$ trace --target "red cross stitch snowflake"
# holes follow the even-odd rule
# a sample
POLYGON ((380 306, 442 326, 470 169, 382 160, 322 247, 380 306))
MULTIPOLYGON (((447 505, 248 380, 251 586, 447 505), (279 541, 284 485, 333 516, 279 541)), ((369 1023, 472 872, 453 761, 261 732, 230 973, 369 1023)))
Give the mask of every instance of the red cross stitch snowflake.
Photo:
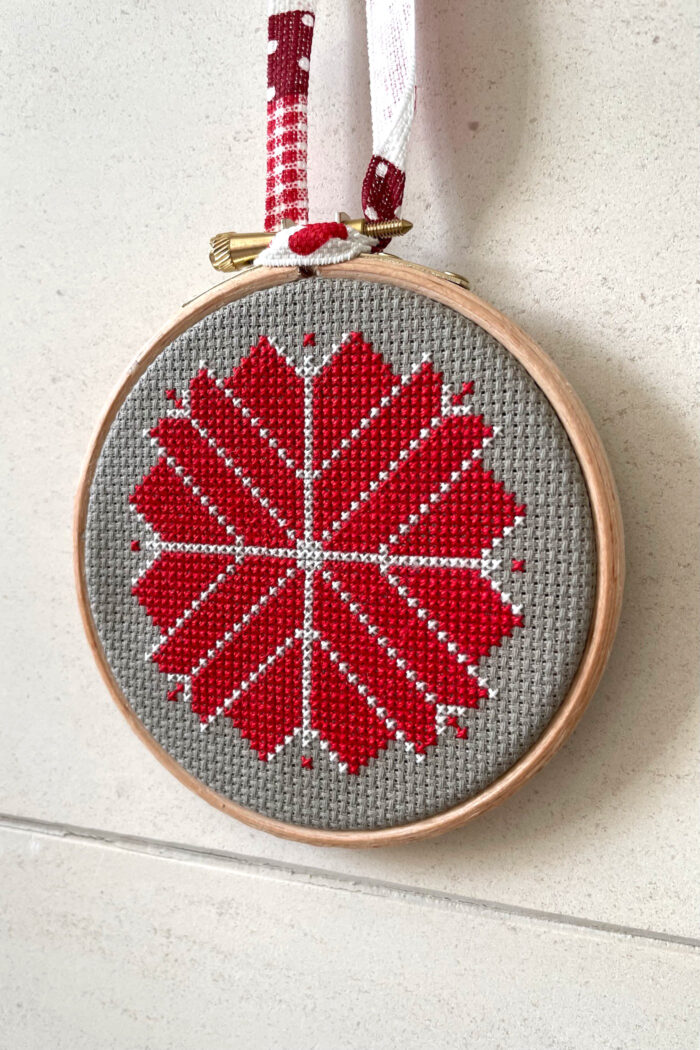
POLYGON ((174 406, 149 434, 160 454, 157 462, 134 489, 129 502, 146 528, 155 558, 132 590, 161 632, 157 647, 148 656, 171 681, 168 699, 188 701, 205 729, 222 715, 229 718, 263 761, 268 760, 300 736, 304 767, 310 767, 314 739, 346 770, 355 774, 394 739, 420 761, 447 728, 466 738, 466 713, 494 693, 478 670, 479 661, 522 623, 520 612, 493 577, 501 565, 492 550, 522 520, 525 509, 479 461, 496 432, 465 403, 471 384, 454 394, 426 359, 406 375, 397 374, 360 333, 353 333, 320 359, 311 334, 304 338, 306 358, 297 367, 264 336, 226 379, 202 367, 183 396, 167 391, 174 406))

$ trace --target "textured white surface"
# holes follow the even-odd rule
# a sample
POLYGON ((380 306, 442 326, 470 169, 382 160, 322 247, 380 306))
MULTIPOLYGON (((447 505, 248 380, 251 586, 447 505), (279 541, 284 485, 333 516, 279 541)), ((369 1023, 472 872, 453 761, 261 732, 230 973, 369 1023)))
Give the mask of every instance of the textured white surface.
POLYGON ((75 1050, 194 1047, 217 1050, 222 1047, 336 1050, 454 1048, 517 1050, 631 1048, 637 1050, 689 1050, 700 1036, 700 1007, 680 993, 700 980, 700 955, 688 947, 581 929, 397 895, 345 891, 322 883, 198 861, 125 853, 115 848, 0 830, 0 874, 9 899, 30 898, 33 908, 16 909, 1 920, 11 962, 0 963, 4 992, 0 1018, 4 1031, 22 1033, 22 1050, 75 1050))
MULTIPOLYGON (((697 236, 694 73, 690 0, 663 7, 646 0, 568 5, 551 0, 419 4, 418 60, 419 106, 411 144, 405 213, 416 230, 394 249, 425 262, 467 273, 476 291, 519 321, 557 361, 585 400, 609 450, 623 500, 630 577, 618 642, 601 688, 579 729, 558 757, 509 804, 442 840, 386 851, 341 853, 285 844, 238 826, 189 794, 146 753, 111 704, 84 641, 73 594, 70 517, 79 469, 103 403, 141 344, 185 301, 212 283, 206 239, 221 228, 260 229, 263 209, 265 31, 262 4, 15 3, 3 9, 3 247, 2 440, 3 753, 0 808, 10 814, 162 840, 429 890, 685 937, 697 936, 697 514, 697 379, 691 299, 697 236)), ((325 4, 315 40, 311 106, 311 219, 358 211, 360 182, 371 147, 362 3, 325 4)), ((170 861, 149 861, 105 851, 98 865, 106 888, 113 879, 125 886, 110 920, 130 944, 157 904, 180 912, 172 957, 173 1003, 183 983, 179 952, 188 934, 198 939, 219 984, 210 999, 221 1012, 227 972, 254 970, 256 937, 284 952, 290 989, 295 985, 292 946, 305 940, 281 937, 265 905, 271 883, 246 881, 253 914, 224 942, 214 906, 178 897, 170 861), (140 883, 163 878, 164 904, 140 883)), ((542 1024, 560 1026, 533 1045, 574 1046, 599 1034, 598 1046, 644 1046, 634 1029, 603 1024, 575 995, 554 995, 567 954, 582 935, 563 925, 545 953, 525 927, 471 910, 460 914, 460 938, 495 942, 483 968, 479 1016, 487 1031, 497 1005, 515 1033, 521 1005, 490 972, 519 945, 517 980, 543 980, 542 1024)), ((664 966, 652 981, 654 945, 598 934, 594 942, 612 973, 625 942, 617 1005, 623 1019, 641 1002, 682 1045, 683 1011, 672 1013, 664 966)), ((363 921, 368 897, 326 892, 310 941, 315 960, 363 921)), ((446 914, 414 899, 376 922, 408 952, 410 930, 430 944, 429 932, 446 914)), ((67 896, 38 869, 21 896, 10 897, 12 922, 28 930, 33 909, 63 908, 67 896)), ((75 928, 100 922, 87 849, 68 843, 60 847, 73 884, 92 889, 91 919, 72 901, 75 928)), ((76 1024, 96 1025, 105 1002, 89 993, 91 950, 61 936, 88 990, 76 996, 76 1024)), ((465 1012, 440 991, 443 1013, 421 999, 415 1029, 441 1015, 448 1039, 458 1040, 465 1012)), ((364 972, 360 960, 344 981, 336 969, 334 1009, 354 998, 364 972)), ((359 1016, 374 1017, 394 986, 394 974, 365 995, 359 1016)), ((131 1025, 117 975, 101 969, 113 1011, 131 1025)), ((44 963, 42 946, 27 962, 27 988, 38 988, 44 963)), ((141 986, 137 1018, 160 993, 163 976, 141 986)), ((69 975, 58 967, 51 1001, 72 995, 69 975)), ((118 1021, 104 1046, 135 1046, 118 1021)))

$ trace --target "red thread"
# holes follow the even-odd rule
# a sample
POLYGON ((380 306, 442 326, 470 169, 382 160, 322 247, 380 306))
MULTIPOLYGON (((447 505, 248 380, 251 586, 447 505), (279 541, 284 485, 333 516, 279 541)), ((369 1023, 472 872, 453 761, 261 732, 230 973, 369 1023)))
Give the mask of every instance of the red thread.
POLYGON ((292 251, 300 255, 308 255, 319 249, 329 240, 334 238, 346 240, 348 236, 347 228, 344 224, 335 222, 325 222, 306 225, 298 230, 289 237, 288 244, 292 251))
POLYGON ((130 545, 133 552, 136 552, 140 551, 141 547, 140 542, 139 540, 132 540, 130 545))
POLYGON ((308 221, 307 166, 307 123, 306 108, 308 99, 309 69, 314 23, 314 15, 301 9, 271 14, 268 19, 267 108, 267 165, 265 230, 276 230, 285 218, 297 223, 308 221))
POLYGON ((455 736, 460 739, 467 739, 468 735, 468 728, 461 725, 458 718, 455 716, 450 716, 446 718, 446 725, 455 729, 455 736))
POLYGON ((526 564, 525 560, 512 559, 512 571, 517 572, 524 572, 525 570, 526 564))
POLYGON ((452 403, 457 406, 463 404, 465 396, 473 394, 474 390, 474 381, 464 382, 460 391, 452 396, 452 403))
MULTIPOLYGON (((476 668, 480 661, 524 624, 508 599, 470 563, 513 528, 526 509, 478 459, 494 431, 478 413, 444 411, 444 380, 428 361, 409 375, 398 374, 360 331, 353 331, 313 380, 311 404, 303 375, 263 335, 223 382, 201 369, 188 384, 188 416, 164 416, 150 432, 163 454, 135 488, 129 500, 167 546, 132 589, 162 635, 152 659, 162 673, 182 680, 167 696, 172 700, 184 694, 201 723, 228 716, 262 761, 268 761, 301 728, 315 732, 341 768, 354 775, 384 749, 408 742, 417 756, 438 744, 442 706, 464 712, 444 720, 459 740, 469 737, 464 718, 489 697, 476 668), (311 425, 314 475, 310 491, 305 491, 306 440, 311 425), (309 573, 313 598, 313 634, 308 641, 306 620, 309 573), (307 503, 313 507, 313 535, 306 532, 307 503)), ((305 333, 304 346, 315 346, 314 333, 305 333)), ((312 757, 304 755, 301 767, 313 769, 312 757)), ((523 571, 525 563, 512 561, 513 571, 523 571)), ((465 382, 458 397, 473 392, 465 382)))

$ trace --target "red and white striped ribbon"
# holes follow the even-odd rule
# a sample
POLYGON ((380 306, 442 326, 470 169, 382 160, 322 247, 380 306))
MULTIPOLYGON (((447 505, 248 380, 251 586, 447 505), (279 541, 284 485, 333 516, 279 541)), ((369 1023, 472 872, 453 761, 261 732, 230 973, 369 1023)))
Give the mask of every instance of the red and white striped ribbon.
MULTIPOLYGON (((308 222, 307 153, 307 120, 310 59, 317 0, 269 0, 268 47, 266 230, 277 230, 285 219, 296 225, 308 222)), ((415 72, 414 0, 366 0, 373 136, 373 153, 362 185, 362 207, 368 220, 397 218, 404 194, 406 149, 414 110, 415 72)))
POLYGON ((265 230, 276 230, 285 218, 295 224, 308 222, 307 155, 307 118, 310 57, 315 19, 315 0, 269 0, 268 18, 267 113, 267 169, 265 230))

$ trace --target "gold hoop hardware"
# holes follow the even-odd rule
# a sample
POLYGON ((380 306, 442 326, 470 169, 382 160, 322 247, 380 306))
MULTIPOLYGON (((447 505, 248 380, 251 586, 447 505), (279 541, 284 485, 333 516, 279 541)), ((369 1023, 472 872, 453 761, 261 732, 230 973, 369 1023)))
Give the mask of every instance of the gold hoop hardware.
MULTIPOLYGON (((230 231, 215 235, 210 241, 210 262, 215 269, 222 272, 232 272, 250 265, 264 248, 268 246, 275 232, 251 233, 238 233, 230 231)), ((381 221, 372 221, 364 219, 349 220, 343 215, 340 220, 360 233, 378 239, 392 238, 406 234, 411 230, 413 224, 403 219, 396 219, 381 221)))

